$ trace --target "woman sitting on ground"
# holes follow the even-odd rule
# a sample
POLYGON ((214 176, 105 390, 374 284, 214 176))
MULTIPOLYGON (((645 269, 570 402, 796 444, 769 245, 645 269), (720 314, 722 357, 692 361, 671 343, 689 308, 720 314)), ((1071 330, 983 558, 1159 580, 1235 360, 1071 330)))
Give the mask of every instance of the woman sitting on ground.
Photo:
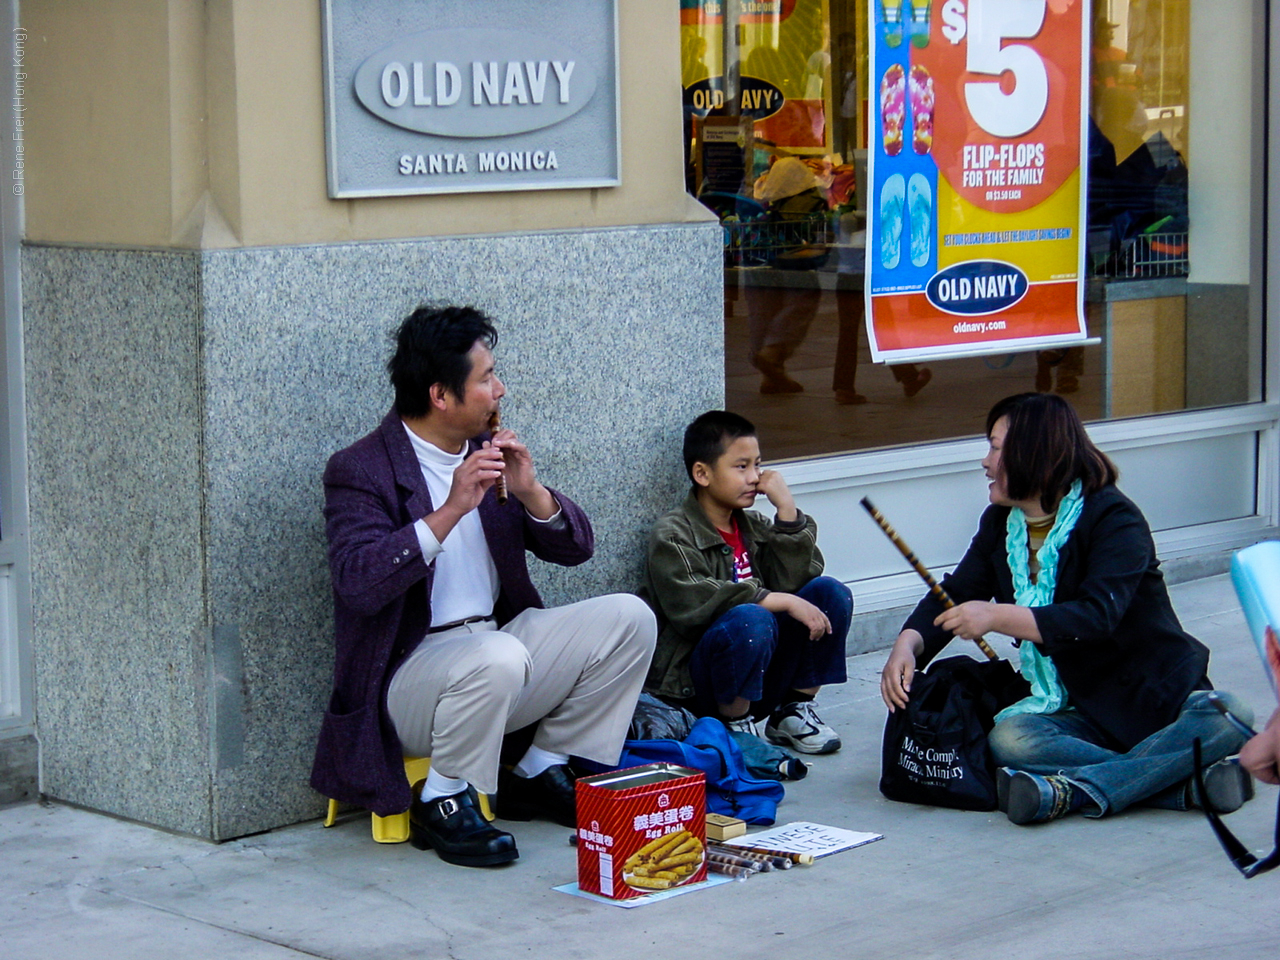
POLYGON ((1138 508, 1116 488, 1117 469, 1088 437, 1074 409, 1057 395, 1028 393, 1000 400, 987 416, 989 450, 983 461, 991 502, 962 561, 942 584, 958 606, 946 611, 931 594, 922 600, 901 630, 881 676, 881 693, 890 710, 906 707, 913 677, 955 636, 970 640, 995 631, 1018 639, 1022 672, 1031 684, 1031 695, 1001 711, 988 740, 998 766, 1001 807, 1014 824, 1044 822, 1077 810, 1096 818, 1137 804, 1178 810, 1200 803, 1191 784, 1193 738, 1202 741, 1208 799, 1220 813, 1236 809, 1252 795, 1252 780, 1236 765, 1219 761, 1240 748, 1245 739, 1211 702, 1216 696, 1238 720, 1251 722, 1250 708, 1228 693, 1213 693, 1207 674, 1209 649, 1182 629, 1170 602, 1148 525, 1138 508))

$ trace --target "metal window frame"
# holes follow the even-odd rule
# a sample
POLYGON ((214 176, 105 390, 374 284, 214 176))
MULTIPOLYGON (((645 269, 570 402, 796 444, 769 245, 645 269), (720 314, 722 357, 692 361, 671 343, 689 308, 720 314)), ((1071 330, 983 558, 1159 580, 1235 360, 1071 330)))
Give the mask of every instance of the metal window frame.
MULTIPOLYGON (((0 420, 0 592, 0 629, 7 637, 0 645, 0 737, 15 737, 35 732, 34 678, 26 444, 25 399, 20 268, 24 217, 23 198, 11 189, 12 177, 5 175, 6 189, 0 191, 0 298, 3 320, 0 332, 0 387, 4 392, 3 416, 0 420)), ((9 108, 0 160, 5 170, 14 170, 13 110, 14 70, 0 72, 0 96, 9 108)), ((17 0, 8 0, 0 6, 0 19, 9 38, 20 24, 17 0)))

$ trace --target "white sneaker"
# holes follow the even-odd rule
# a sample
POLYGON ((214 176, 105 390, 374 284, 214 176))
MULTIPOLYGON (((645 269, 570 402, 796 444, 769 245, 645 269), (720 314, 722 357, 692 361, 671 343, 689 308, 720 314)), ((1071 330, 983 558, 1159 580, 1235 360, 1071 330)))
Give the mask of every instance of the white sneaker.
POLYGON ((755 723, 749 713, 741 717, 732 720, 721 718, 728 730, 752 735, 756 735, 755 723))
POLYGON ((815 754, 826 754, 838 751, 842 745, 838 734, 817 715, 814 705, 811 701, 798 701, 783 706, 770 715, 765 727, 765 736, 772 743, 788 746, 802 753, 815 754))

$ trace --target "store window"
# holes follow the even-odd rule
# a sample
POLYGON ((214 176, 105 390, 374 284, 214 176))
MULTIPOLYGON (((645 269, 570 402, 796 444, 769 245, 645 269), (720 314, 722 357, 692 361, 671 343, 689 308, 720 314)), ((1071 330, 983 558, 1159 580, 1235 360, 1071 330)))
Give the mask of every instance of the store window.
MULTIPOLYGON (((1265 24, 1263 0, 1043 0, 1047 8, 1085 3, 1090 26, 1085 236, 1085 299, 1089 339, 1084 346, 888 365, 871 363, 865 331, 863 294, 868 150, 883 146, 883 137, 869 135, 868 26, 873 15, 902 22, 904 42, 967 0, 869 0, 805 0, 681 0, 688 189, 721 217, 725 242, 726 404, 756 421, 772 458, 810 457, 974 435, 995 399, 1024 390, 1055 391, 1069 398, 1087 420, 1113 419, 1250 402, 1262 399, 1261 266, 1265 24)), ((906 141, 929 133, 907 128, 906 141)))

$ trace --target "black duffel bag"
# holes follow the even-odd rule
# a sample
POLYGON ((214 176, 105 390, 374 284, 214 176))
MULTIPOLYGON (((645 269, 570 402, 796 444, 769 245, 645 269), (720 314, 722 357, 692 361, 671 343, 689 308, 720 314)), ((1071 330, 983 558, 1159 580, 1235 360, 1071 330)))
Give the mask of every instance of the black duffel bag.
POLYGON ((995 763, 986 740, 998 711, 1028 695, 1030 687, 1007 660, 976 660, 964 655, 935 661, 927 670, 914 676, 907 707, 889 714, 884 731, 880 791, 891 800, 979 811, 996 809, 995 763))

